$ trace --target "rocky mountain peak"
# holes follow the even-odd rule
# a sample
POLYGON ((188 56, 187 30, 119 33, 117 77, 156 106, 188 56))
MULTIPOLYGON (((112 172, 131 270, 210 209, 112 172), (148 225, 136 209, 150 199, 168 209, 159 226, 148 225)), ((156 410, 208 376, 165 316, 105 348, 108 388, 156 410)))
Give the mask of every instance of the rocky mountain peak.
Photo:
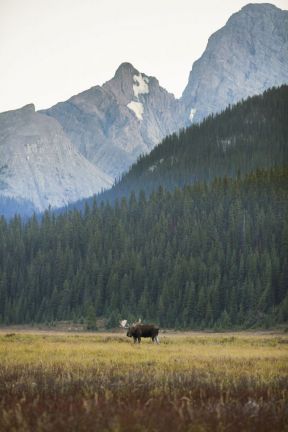
POLYGON ((281 12, 282 10, 274 5, 269 3, 249 3, 242 7, 240 11, 235 13, 230 17, 228 21, 230 21, 232 17, 236 17, 234 16, 240 13, 239 12, 246 12, 251 13, 257 15, 263 15, 264 11, 269 12, 274 11, 281 12))
POLYGON ((28 104, 24 106, 21 108, 19 109, 23 112, 26 112, 35 113, 35 105, 33 103, 29 103, 31 104, 28 104))
POLYGON ((78 150, 104 172, 114 178, 125 172, 141 153, 145 153, 150 150, 167 135, 179 129, 182 125, 181 106, 174 96, 161 87, 156 79, 138 71, 131 63, 125 62, 119 66, 113 78, 100 86, 96 86, 71 98, 66 102, 57 105, 44 112, 59 121, 72 142, 78 150))
POLYGON ((246 97, 261 93, 270 87, 282 85, 288 82, 288 11, 281 10, 275 6, 266 4, 248 4, 239 11, 231 16, 225 26, 216 32, 210 37, 206 48, 201 58, 194 63, 189 78, 188 84, 183 93, 182 99, 186 112, 186 117, 193 121, 200 121, 209 114, 218 112, 246 97))
POLYGON ((18 200, 23 199, 33 204, 36 210, 45 210, 48 206, 59 207, 101 191, 111 185, 111 179, 99 170, 76 151, 57 120, 36 112, 33 103, 22 108, 0 114, 0 195, 18 200))
POLYGON ((6 112, 0 113, 0 115, 3 117, 8 118, 11 116, 16 116, 14 117, 18 119, 20 118, 24 118, 26 114, 27 115, 35 113, 35 107, 33 103, 25 105, 22 107, 18 108, 14 110, 4 111, 6 112))
MULTIPOLYGON (((260 32, 265 33, 264 37, 266 39, 270 32, 274 32, 277 27, 279 23, 281 29, 282 25, 281 23, 284 19, 287 25, 287 12, 280 9, 274 5, 268 3, 256 4, 251 3, 246 5, 239 11, 233 14, 228 20, 225 27, 229 28, 230 27, 237 26, 241 27, 242 31, 246 29, 251 33, 253 33, 256 37, 256 33, 260 32)), ((286 25, 286 36, 288 31, 286 25)), ((218 30, 221 31, 222 29, 218 30)))
POLYGON ((139 74, 139 72, 131 63, 127 62, 124 62, 120 64, 115 73, 114 78, 123 79, 127 78, 127 76, 130 76, 135 74, 139 74))
POLYGON ((103 85, 103 88, 114 95, 119 103, 126 106, 131 102, 135 102, 139 103, 140 96, 149 93, 149 77, 143 73, 141 73, 131 64, 126 62, 121 64, 116 71, 114 77, 103 85))

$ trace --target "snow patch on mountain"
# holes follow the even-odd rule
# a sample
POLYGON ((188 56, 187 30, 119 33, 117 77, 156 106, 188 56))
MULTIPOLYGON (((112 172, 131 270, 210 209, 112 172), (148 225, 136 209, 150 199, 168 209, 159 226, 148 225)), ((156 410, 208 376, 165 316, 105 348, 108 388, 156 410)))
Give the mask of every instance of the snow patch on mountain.
POLYGON ((197 110, 194 108, 192 108, 190 112, 189 119, 192 123, 193 121, 193 119, 195 115, 197 110))
POLYGON ((136 116, 139 120, 143 120, 143 116, 144 108, 142 103, 141 102, 131 101, 131 102, 127 104, 127 107, 134 112, 136 116))
POLYGON ((119 66, 113 78, 100 86, 93 87, 43 112, 56 119, 62 126, 65 133, 78 151, 103 172, 114 178, 118 177, 132 165, 140 154, 147 153, 167 135, 177 131, 182 127, 188 125, 188 115, 183 126, 184 110, 178 100, 159 85, 159 81, 155 78, 137 70, 132 64, 125 62, 119 66))
POLYGON ((148 82, 149 84, 149 78, 144 76, 143 76, 140 72, 139 75, 134 75, 133 78, 135 84, 133 84, 133 91, 136 98, 138 99, 139 95, 144 94, 148 94, 149 92, 149 87, 148 82))

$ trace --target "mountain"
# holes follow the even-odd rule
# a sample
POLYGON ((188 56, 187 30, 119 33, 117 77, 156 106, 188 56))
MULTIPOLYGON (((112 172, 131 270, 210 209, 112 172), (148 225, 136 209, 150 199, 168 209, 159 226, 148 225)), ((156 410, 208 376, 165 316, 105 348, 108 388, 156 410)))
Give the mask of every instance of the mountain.
POLYGON ((247 174, 258 169, 267 169, 288 164, 288 86, 284 85, 279 88, 275 88, 267 91, 262 95, 251 97, 227 109, 222 113, 206 119, 200 124, 194 124, 179 133, 168 136, 146 156, 141 157, 112 189, 100 195, 99 200, 104 199, 113 200, 124 195, 128 195, 133 191, 138 192, 142 190, 149 194, 160 186, 170 190, 192 183, 202 181, 211 181, 218 177, 236 177, 240 174, 247 174))
POLYGON ((187 85, 180 100, 176 100, 174 96, 161 87, 156 79, 138 71, 129 63, 121 64, 112 79, 101 86, 96 86, 50 108, 42 111, 59 121, 68 137, 82 155, 113 179, 123 174, 136 160, 140 154, 147 154, 166 136, 194 122, 198 122, 208 115, 225 109, 229 104, 233 104, 252 95, 263 93, 266 89, 288 82, 288 12, 269 4, 249 4, 231 16, 226 25, 210 37, 205 51, 199 60, 194 63, 187 85))
POLYGON ((176 100, 174 96, 161 87, 157 79, 139 72, 129 63, 123 63, 118 68, 113 78, 102 86, 96 86, 52 107, 42 112, 58 120, 68 137, 81 154, 113 179, 127 170, 140 154, 149 152, 157 143, 167 135, 179 129, 183 124, 182 104, 176 100))
POLYGON ((81 198, 87 197, 111 185, 110 178, 99 170, 75 150, 59 123, 51 117, 35 112, 34 105, 30 104, 20 109, 6 112, 0 114, 0 193, 3 201, 4 197, 13 199, 14 205, 16 200, 21 208, 23 201, 29 205, 30 210, 42 211, 49 206, 60 207, 81 198))
MULTIPOLYGON (((134 183, 130 180, 137 173, 135 186, 139 189, 141 180, 147 190, 154 190, 156 176, 158 184, 165 180, 165 185, 172 188, 194 179, 209 179, 216 175, 235 173, 236 166, 247 172, 260 164, 260 154, 264 147, 257 144, 261 138, 265 146, 265 165, 269 165, 275 155, 267 136, 257 128, 252 130, 252 125, 259 127, 266 133, 269 129, 269 121, 279 143, 279 134, 276 130, 277 119, 271 109, 265 108, 265 123, 250 110, 244 121, 244 113, 240 110, 241 119, 235 118, 237 111, 225 114, 228 124, 233 124, 234 137, 220 119, 223 134, 211 120, 205 121, 206 132, 211 127, 208 139, 204 139, 205 133, 201 126, 186 134, 179 130, 193 123, 197 123, 212 113, 216 113, 249 96, 261 93, 269 87, 288 82, 288 11, 283 11, 270 4, 249 4, 233 15, 224 27, 211 36, 206 49, 201 58, 194 63, 187 86, 179 100, 160 86, 157 79, 140 72, 129 63, 122 63, 111 80, 100 86, 96 86, 50 108, 36 113, 33 106, 0 114, 0 196, 16 200, 9 202, 9 215, 14 208, 43 210, 49 206, 60 207, 98 192, 123 176, 141 155, 152 152, 151 158, 141 158, 141 164, 132 170, 118 189, 126 183, 129 191, 134 183), (167 136, 171 146, 179 146, 183 154, 174 148, 177 158, 171 155, 153 159, 163 149, 153 152, 154 147, 167 136), (205 171, 206 152, 218 155, 214 166, 205 171), (251 122, 250 134, 251 148, 240 140, 248 140, 247 131, 251 122), (234 126, 238 121, 244 128, 245 132, 234 126), (238 162, 229 167, 228 158, 232 164, 237 154, 238 162), (270 162, 268 157, 269 151, 274 154, 270 162), (187 154, 190 162, 184 160, 187 154), (140 166, 144 167, 140 175, 140 166), (257 152, 253 155, 252 148, 257 152)), ((0 213, 5 205, 8 201, 0 201, 0 213)), ((276 112, 279 107, 272 105, 276 112)))
POLYGON ((123 63, 117 70, 113 79, 103 85, 94 87, 73 97, 66 102, 60 103, 47 110, 36 112, 32 104, 19 109, 0 114, 0 210, 2 214, 10 216, 14 208, 23 215, 34 211, 42 211, 49 207, 63 207, 70 203, 92 195, 112 185, 114 178, 125 172, 140 154, 149 152, 164 136, 178 129, 181 124, 181 104, 169 93, 160 86, 156 78, 140 73, 130 63, 123 63))
POLYGON ((239 11, 231 16, 225 26, 216 32, 210 37, 206 48, 202 56, 193 65, 187 86, 184 91, 181 100, 185 108, 185 118, 197 123, 211 113, 219 112, 229 105, 253 95, 262 93, 268 88, 288 82, 288 11, 279 9, 271 4, 248 4, 239 11))

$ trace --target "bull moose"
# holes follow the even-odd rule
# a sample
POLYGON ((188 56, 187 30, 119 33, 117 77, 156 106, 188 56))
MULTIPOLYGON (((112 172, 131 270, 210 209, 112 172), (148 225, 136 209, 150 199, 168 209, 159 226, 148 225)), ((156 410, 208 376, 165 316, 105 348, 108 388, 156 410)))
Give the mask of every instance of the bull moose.
POLYGON ((158 338, 159 331, 159 327, 156 326, 152 324, 141 324, 141 322, 135 323, 129 326, 126 326, 127 322, 126 320, 119 323, 122 328, 128 328, 127 332, 127 336, 129 337, 133 337, 134 343, 138 342, 139 343, 141 342, 141 338, 151 338, 153 342, 159 344, 159 336, 158 338), (122 324, 125 323, 124 325, 122 324))

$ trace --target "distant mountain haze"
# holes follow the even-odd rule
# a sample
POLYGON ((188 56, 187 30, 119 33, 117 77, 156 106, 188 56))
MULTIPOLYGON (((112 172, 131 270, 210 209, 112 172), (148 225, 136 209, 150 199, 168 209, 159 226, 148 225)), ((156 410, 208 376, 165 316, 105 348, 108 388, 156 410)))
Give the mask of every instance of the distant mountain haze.
POLYGON ((27 201, 41 211, 50 206, 55 208, 92 195, 111 186, 115 179, 127 171, 140 155, 149 153, 163 138, 193 123, 199 122, 209 115, 222 111, 228 106, 250 96, 261 93, 270 87, 288 83, 288 12, 269 4, 249 4, 232 15, 225 26, 211 36, 202 57, 193 64, 188 83, 181 98, 177 100, 173 95, 160 86, 157 79, 139 71, 129 63, 121 63, 113 78, 101 86, 96 86, 46 110, 35 112, 33 104, 20 109, 0 114, 0 196, 27 201))
POLYGON ((87 197, 111 185, 110 178, 99 170, 75 150, 69 139, 65 134, 60 124, 54 119, 43 114, 36 112, 32 104, 17 110, 10 111, 0 114, 0 191, 1 195, 21 200, 26 200, 34 204, 35 210, 42 211, 50 206, 55 207, 63 206, 82 197, 87 197))

